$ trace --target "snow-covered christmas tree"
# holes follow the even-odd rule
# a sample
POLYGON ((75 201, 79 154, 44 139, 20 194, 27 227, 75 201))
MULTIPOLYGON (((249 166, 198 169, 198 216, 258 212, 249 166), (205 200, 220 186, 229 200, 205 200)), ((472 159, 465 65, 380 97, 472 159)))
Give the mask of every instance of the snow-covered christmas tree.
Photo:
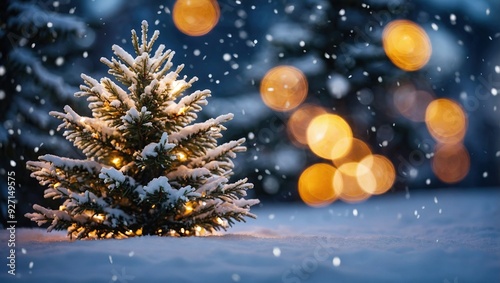
POLYGON ((81 75, 85 83, 75 95, 87 98, 92 117, 81 116, 68 106, 64 107, 65 113, 55 112, 49 114, 64 121, 58 129, 65 129, 64 136, 86 155, 85 161, 50 155, 39 156, 39 161, 28 161, 27 166, 42 185, 46 185, 45 198, 61 199, 63 203, 57 210, 34 205, 35 212, 25 215, 40 225, 50 222, 49 230, 67 230, 69 236, 77 239, 86 238, 120 238, 143 235, 178 236, 200 235, 230 226, 236 221, 244 221, 246 217, 256 217, 248 210, 260 201, 253 199, 244 199, 247 190, 253 187, 245 178, 230 184, 229 180, 234 164, 232 160, 238 152, 244 151, 244 138, 219 145, 217 139, 222 137, 223 124, 233 118, 232 113, 202 122, 196 122, 197 114, 207 102, 206 98, 211 95, 210 90, 195 91, 185 96, 185 92, 196 81, 196 77, 189 80, 178 76, 184 65, 179 65, 174 72, 170 70, 174 53, 162 44, 154 51, 153 46, 159 35, 157 30, 148 41, 148 23, 143 20, 141 39, 132 29, 132 41, 136 56, 131 55, 118 45, 112 47, 116 58, 100 60, 107 65, 116 82, 106 77, 98 81, 86 75, 81 75))

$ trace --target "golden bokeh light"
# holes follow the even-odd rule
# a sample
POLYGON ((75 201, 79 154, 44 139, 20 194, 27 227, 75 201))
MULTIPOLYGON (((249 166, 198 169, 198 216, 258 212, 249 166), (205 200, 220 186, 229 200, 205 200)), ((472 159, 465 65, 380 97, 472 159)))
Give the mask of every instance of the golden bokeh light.
POLYGON ((206 34, 214 28, 218 22, 220 17, 220 8, 216 0, 177 0, 174 5, 172 13, 175 26, 183 33, 190 36, 201 36, 206 34))
POLYGON ((395 182, 396 174, 395 168, 391 161, 384 156, 375 154, 376 155, 369 155, 364 158, 359 163, 356 174, 358 183, 363 190, 369 194, 374 195, 379 195, 388 191, 395 182))
MULTIPOLYGON (((308 206, 318 207, 325 206, 335 201, 338 196, 333 186, 334 186, 333 178, 337 170, 331 165, 323 163, 318 163, 309 167, 303 171, 299 179, 298 186, 298 191, 301 198, 308 206)), ((337 190, 342 190, 342 184, 338 183, 339 188, 337 190)))
POLYGON ((314 105, 310 104, 304 104, 293 113, 290 117, 287 123, 287 130, 292 140, 302 145, 307 145, 307 128, 312 119, 317 116, 327 113, 325 109, 319 106, 314 105))
POLYGON ((371 151, 368 145, 364 142, 358 139, 354 138, 353 137, 350 149, 346 152, 346 154, 338 158, 333 158, 333 162, 336 167, 340 167, 342 164, 352 162, 359 162, 366 156, 371 154, 371 151))
POLYGON ((460 105, 452 100, 443 98, 432 101, 426 109, 425 120, 428 129, 430 133, 438 142, 442 143, 455 144, 461 142, 465 135, 467 128, 467 119, 465 113, 460 105))
POLYGON ((442 181, 446 183, 456 183, 460 181, 465 178, 469 171, 470 167, 470 159, 469 154, 466 148, 460 143, 456 144, 440 144, 436 149, 434 156, 432 160, 432 169, 436 176, 442 181))
POLYGON ((396 20, 391 22, 384 28, 383 35, 383 47, 386 54, 393 63, 402 70, 409 71, 415 71, 420 69, 428 63, 432 52, 432 47, 428 36, 424 30, 417 24, 408 20, 396 20))
POLYGON ((346 202, 353 203, 363 201, 369 198, 371 195, 362 189, 357 179, 358 171, 365 171, 370 170, 363 165, 357 162, 350 162, 342 165, 336 170, 334 175, 333 182, 333 186, 340 199, 346 202))
POLYGON ((393 94, 393 101, 395 108, 399 111, 401 115, 415 122, 421 122, 425 121, 425 113, 428 106, 434 99, 433 95, 425 91, 420 90, 416 90, 414 86, 409 84, 405 84, 398 88, 393 94))
POLYGON ((182 162, 187 160, 187 155, 183 152, 178 152, 176 155, 177 159, 182 162))
POLYGON ((277 66, 268 71, 262 80, 260 87, 261 96, 265 104, 272 109, 276 111, 288 111, 293 109, 300 105, 306 98, 308 91, 308 83, 306 78, 300 70, 294 67, 288 66, 277 66))
POLYGON ((307 141, 310 148, 313 152, 320 157, 327 159, 337 159, 342 157, 348 153, 351 147, 353 136, 351 128, 345 120, 338 115, 330 114, 323 114, 314 118, 309 124, 307 131, 307 141))

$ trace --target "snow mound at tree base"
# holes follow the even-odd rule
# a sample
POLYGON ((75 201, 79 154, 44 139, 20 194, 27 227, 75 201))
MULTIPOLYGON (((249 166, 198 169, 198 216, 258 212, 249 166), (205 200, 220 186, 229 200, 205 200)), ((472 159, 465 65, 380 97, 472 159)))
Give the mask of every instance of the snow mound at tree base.
POLYGON ((67 239, 64 232, 45 233, 43 229, 16 229, 16 276, 9 275, 6 263, 8 231, 1 231, 3 265, 0 282, 293 282, 497 282, 500 277, 500 188, 483 189, 420 191, 410 195, 394 194, 372 199, 360 204, 335 203, 325 208, 311 208, 301 205, 291 204, 278 206, 265 204, 254 212, 260 217, 245 224, 239 223, 227 232, 212 236, 194 238, 142 237, 123 240, 79 241, 72 242, 67 239))

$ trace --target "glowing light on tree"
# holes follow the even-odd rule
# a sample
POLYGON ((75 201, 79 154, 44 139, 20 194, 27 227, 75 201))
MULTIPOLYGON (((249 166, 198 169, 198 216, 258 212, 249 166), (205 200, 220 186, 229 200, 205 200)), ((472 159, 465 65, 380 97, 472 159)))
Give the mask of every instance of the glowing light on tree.
POLYGON ((117 166, 120 164, 121 160, 121 158, 117 157, 116 157, 112 159, 112 163, 117 166))
POLYGON ((308 90, 308 83, 303 73, 297 68, 289 66, 277 66, 268 71, 262 80, 260 87, 261 96, 265 104, 272 109, 276 111, 288 111, 293 109, 300 105, 306 98, 308 90))
POLYGON ((178 152, 176 155, 179 161, 186 161, 187 159, 187 155, 183 152, 178 152))
POLYGON ((218 23, 220 16, 220 8, 216 0, 177 0, 174 5, 172 13, 175 26, 183 33, 190 36, 201 36, 210 32, 218 23))
POLYGON ((383 47, 387 56, 399 68, 406 71, 415 71, 420 69, 426 65, 430 58, 432 51, 432 47, 428 36, 424 30, 417 24, 408 20, 396 20, 391 22, 384 28, 383 35, 383 47))

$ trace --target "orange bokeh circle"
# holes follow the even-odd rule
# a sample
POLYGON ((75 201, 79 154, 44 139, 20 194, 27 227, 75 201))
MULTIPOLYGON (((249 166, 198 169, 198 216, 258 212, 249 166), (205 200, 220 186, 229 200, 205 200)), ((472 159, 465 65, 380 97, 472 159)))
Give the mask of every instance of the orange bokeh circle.
POLYGON ((190 36, 201 36, 206 34, 212 30, 218 23, 220 16, 220 8, 216 0, 177 0, 174 5, 172 13, 175 26, 183 33, 190 36))
POLYGON ((275 67, 268 71, 263 78, 260 87, 260 91, 263 101, 267 106, 276 111, 288 111, 293 109, 300 105, 306 98, 308 91, 308 83, 304 74, 298 68, 283 65, 275 67))
POLYGON ((425 116, 425 122, 430 133, 438 142, 443 143, 455 144, 461 142, 466 134, 467 126, 467 120, 465 112, 459 104, 452 100, 444 98, 433 101, 428 105, 425 116))
POLYGON ((432 160, 432 169, 436 176, 442 181, 446 183, 456 183, 460 181, 467 176, 470 168, 470 157, 468 152, 466 148, 460 143, 456 144, 442 144, 438 145, 432 160))
POLYGON ((342 164, 352 162, 359 162, 364 158, 369 155, 371 155, 371 150, 367 144, 361 140, 360 140, 356 138, 352 138, 352 140, 350 148, 343 156, 336 158, 332 160, 334 164, 337 168, 341 166, 342 164))
POLYGON ((357 179, 358 171, 363 170, 369 170, 366 168, 358 168, 361 167, 365 167, 364 165, 357 162, 350 162, 342 165, 338 168, 334 175, 333 186, 340 199, 346 202, 352 203, 364 201, 372 195, 362 189, 357 179))
MULTIPOLYGON (((305 169, 300 176, 298 184, 298 191, 301 198, 308 206, 318 207, 325 206, 335 201, 338 197, 336 191, 333 187, 333 178, 337 170, 331 165, 324 163, 317 163, 305 169)), ((342 184, 338 184, 340 191, 342 184)))
POLYGON ((314 118, 309 124, 307 131, 307 141, 310 148, 313 152, 320 157, 327 159, 337 159, 342 157, 348 153, 352 144, 353 134, 351 129, 347 122, 340 116, 332 114, 323 114, 314 118))
POLYGON ((290 136, 293 140, 302 145, 307 145, 307 128, 312 119, 320 115, 328 112, 322 107, 311 104, 304 104, 297 109, 290 117, 287 123, 287 129, 290 136))
POLYGON ((363 160, 361 160, 357 169, 357 179, 360 186, 364 191, 372 195, 378 195, 382 194, 386 192, 391 188, 395 181, 396 175, 395 168, 391 161, 384 156, 375 154, 366 156, 363 160))
POLYGON ((426 65, 430 58, 432 51, 430 40, 426 32, 417 24, 408 20, 396 20, 391 22, 384 28, 383 35, 383 47, 386 54, 393 63, 402 70, 409 71, 415 71, 420 69, 426 65))

